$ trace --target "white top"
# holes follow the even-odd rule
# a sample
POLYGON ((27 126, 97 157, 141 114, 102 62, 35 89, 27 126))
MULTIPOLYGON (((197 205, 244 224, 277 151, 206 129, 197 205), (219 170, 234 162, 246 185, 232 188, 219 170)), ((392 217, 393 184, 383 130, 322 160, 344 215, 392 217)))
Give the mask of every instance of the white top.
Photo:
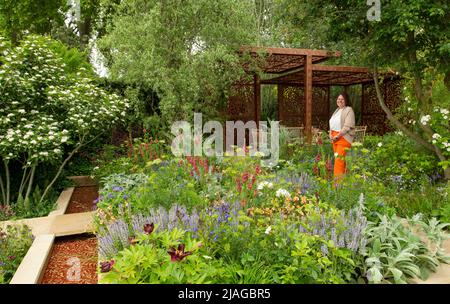
POLYGON ((341 129, 341 117, 342 109, 339 109, 331 118, 329 122, 330 124, 330 130, 336 131, 340 131, 341 129))

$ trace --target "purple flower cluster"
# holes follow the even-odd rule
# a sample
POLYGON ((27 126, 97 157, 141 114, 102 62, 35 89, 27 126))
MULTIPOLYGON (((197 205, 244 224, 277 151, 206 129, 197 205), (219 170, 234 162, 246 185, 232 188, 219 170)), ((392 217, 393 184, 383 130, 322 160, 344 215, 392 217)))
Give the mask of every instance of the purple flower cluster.
POLYGON ((99 248, 99 252, 102 257, 107 258, 114 257, 121 250, 128 247, 130 243, 130 232, 127 224, 122 220, 118 220, 107 226, 106 230, 98 238, 99 248))
POLYGON ((314 180, 305 172, 302 172, 300 175, 291 173, 292 174, 286 173, 278 173, 276 177, 270 181, 277 184, 283 183, 286 183, 291 184, 294 189, 301 189, 303 193, 304 192, 310 192, 314 190, 316 188, 314 180))
POLYGON ((104 258, 112 258, 121 250, 130 246, 132 238, 140 233, 144 233, 145 227, 153 223, 160 230, 173 230, 174 228, 178 228, 193 232, 195 238, 199 225, 200 217, 197 211, 194 209, 190 215, 184 206, 177 205, 173 205, 171 209, 167 210, 165 208, 161 207, 157 209, 151 209, 148 215, 139 214, 131 216, 130 226, 127 224, 124 219, 119 219, 101 230, 98 238, 100 255, 104 258))
MULTIPOLYGON (((322 214, 319 220, 313 220, 309 218, 306 223, 306 228, 302 225, 298 226, 301 233, 306 233, 323 237, 326 240, 332 240, 335 245, 340 248, 346 248, 356 252, 360 251, 360 252, 364 251, 367 242, 363 232, 367 225, 367 220, 363 213, 362 209, 358 208, 359 209, 352 209, 347 212, 341 210, 340 218, 337 222, 334 218, 328 218, 322 214)), ((318 207, 315 211, 319 212, 318 207)))
POLYGON ((209 231, 209 236, 214 240, 212 241, 217 241, 222 233, 226 232, 224 225, 228 225, 235 228, 238 226, 239 222, 238 217, 239 211, 242 207, 240 202, 231 203, 223 201, 207 209, 205 213, 207 217, 215 219, 214 221, 210 221, 206 224, 209 226, 204 228, 209 231))
POLYGON ((149 215, 145 216, 141 214, 133 216, 131 223, 134 231, 140 231, 142 226, 148 223, 155 223, 158 227, 158 229, 165 230, 171 230, 175 228, 180 228, 186 230, 186 231, 197 232, 199 223, 200 216, 196 210, 193 210, 191 214, 188 213, 185 207, 175 204, 168 210, 162 207, 155 209, 150 210, 149 215))

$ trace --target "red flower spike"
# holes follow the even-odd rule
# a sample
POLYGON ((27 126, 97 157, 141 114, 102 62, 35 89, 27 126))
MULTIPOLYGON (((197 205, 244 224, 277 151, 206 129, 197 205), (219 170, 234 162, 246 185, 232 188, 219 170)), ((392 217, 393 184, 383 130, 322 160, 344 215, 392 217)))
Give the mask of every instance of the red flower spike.
POLYGON ((150 223, 152 224, 145 224, 144 227, 144 232, 147 234, 151 234, 153 232, 154 228, 154 223, 150 223))
POLYGON ((316 174, 320 173, 319 172, 318 167, 316 166, 313 167, 313 172, 316 174))
POLYGON ((320 136, 317 140, 317 144, 320 145, 324 144, 323 143, 322 139, 320 136))
POLYGON ((262 174, 261 173, 262 171, 260 166, 258 164, 255 169, 255 171, 256 175, 262 174))
POLYGON ((241 193, 242 189, 241 181, 238 179, 236 179, 236 184, 238 192, 241 193))
POLYGON ((248 180, 249 176, 249 174, 247 171, 243 173, 242 178, 242 182, 244 183, 248 180))
POLYGON ((168 251, 169 256, 170 255, 172 263, 173 262, 177 262, 181 261, 187 256, 192 254, 192 252, 187 251, 186 253, 185 250, 185 245, 183 244, 179 244, 178 246, 178 250, 173 247, 171 247, 168 251))
POLYGON ((317 154, 315 158, 315 161, 318 162, 321 160, 321 155, 319 154, 317 154))

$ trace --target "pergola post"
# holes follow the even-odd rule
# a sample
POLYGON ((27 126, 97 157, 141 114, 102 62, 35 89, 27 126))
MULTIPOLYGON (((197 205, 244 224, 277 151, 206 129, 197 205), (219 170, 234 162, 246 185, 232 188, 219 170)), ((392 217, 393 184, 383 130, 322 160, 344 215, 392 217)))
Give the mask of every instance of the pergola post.
POLYGON ((258 127, 259 127, 259 122, 261 118, 261 84, 259 75, 255 74, 254 77, 254 93, 255 113, 255 121, 258 127))
MULTIPOLYGON (((259 135, 260 129, 259 131, 261 116, 261 83, 260 78, 258 74, 254 74, 254 110, 255 112, 254 117, 256 125, 258 131, 256 132, 257 136, 256 141, 257 146, 259 146, 259 135)), ((251 134, 249 134, 249 143, 250 145, 250 140, 251 134)))
POLYGON ((312 80, 313 73, 312 64, 312 55, 307 55, 305 59, 305 74, 304 87, 305 109, 305 130, 307 142, 309 144, 311 144, 312 140, 312 89, 313 91, 312 80))

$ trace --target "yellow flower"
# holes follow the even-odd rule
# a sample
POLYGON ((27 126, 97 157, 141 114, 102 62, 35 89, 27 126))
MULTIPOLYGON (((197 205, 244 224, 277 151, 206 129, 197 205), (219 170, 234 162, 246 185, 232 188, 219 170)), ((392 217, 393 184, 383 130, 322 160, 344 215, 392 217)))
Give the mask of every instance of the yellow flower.
POLYGON ((294 196, 293 201, 295 202, 299 201, 299 200, 298 196, 294 196))
POLYGON ((306 204, 307 202, 307 198, 304 196, 302 196, 301 199, 302 204, 306 204))

